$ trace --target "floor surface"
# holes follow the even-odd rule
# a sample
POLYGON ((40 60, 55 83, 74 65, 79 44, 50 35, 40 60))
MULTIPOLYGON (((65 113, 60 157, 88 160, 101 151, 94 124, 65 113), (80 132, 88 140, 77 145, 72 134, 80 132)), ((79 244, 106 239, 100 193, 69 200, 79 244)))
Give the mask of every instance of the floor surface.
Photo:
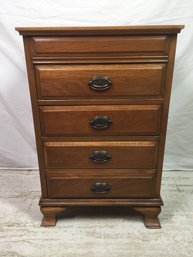
POLYGON ((6 171, 0 170, 0 257, 99 257, 103 256, 108 257, 193 257, 193 171, 169 171, 163 173, 162 196, 165 204, 159 217, 162 225, 162 229, 156 230, 149 230, 144 227, 141 215, 128 214, 128 208, 101 207, 68 209, 64 215, 60 217, 56 227, 44 228, 39 226, 42 218, 38 204, 40 193, 39 177, 37 171, 6 171))

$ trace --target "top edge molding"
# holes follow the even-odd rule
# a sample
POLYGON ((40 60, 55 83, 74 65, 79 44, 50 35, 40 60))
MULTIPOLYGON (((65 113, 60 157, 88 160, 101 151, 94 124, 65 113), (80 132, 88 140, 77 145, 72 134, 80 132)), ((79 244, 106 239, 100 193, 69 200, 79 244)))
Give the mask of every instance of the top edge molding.
POLYGON ((16 27, 15 30, 19 32, 20 35, 27 36, 54 36, 52 35, 61 36, 69 36, 90 35, 129 35, 146 34, 150 35, 150 34, 154 35, 159 34, 175 34, 180 33, 181 29, 183 29, 185 25, 149 25, 145 26, 109 26, 105 27, 101 26, 95 27, 16 27))

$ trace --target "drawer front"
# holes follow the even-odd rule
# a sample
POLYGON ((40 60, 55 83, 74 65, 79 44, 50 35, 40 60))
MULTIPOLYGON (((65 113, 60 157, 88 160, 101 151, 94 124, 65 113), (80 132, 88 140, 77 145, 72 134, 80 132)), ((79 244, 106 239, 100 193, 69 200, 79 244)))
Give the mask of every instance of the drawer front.
POLYGON ((117 37, 110 36, 106 37, 94 36, 90 37, 87 36, 83 37, 33 37, 33 42, 32 47, 34 54, 59 54, 64 53, 68 54, 89 53, 96 53, 100 55, 100 53, 114 53, 118 54, 122 52, 123 53, 128 53, 133 52, 138 55, 144 52, 155 54, 163 54, 167 53, 168 49, 168 41, 166 36, 115 36, 117 37))
POLYGON ((165 64, 138 64, 118 65, 113 65, 38 65, 36 67, 36 77, 37 81, 39 98, 52 97, 106 97, 117 96, 115 97, 124 96, 122 97, 131 96, 158 96, 162 94, 162 89, 164 84, 165 72, 165 64))
POLYGON ((153 197, 154 191, 154 179, 152 176, 132 177, 121 176, 119 177, 102 177, 104 176, 96 177, 66 177, 51 175, 47 175, 48 194, 49 198, 146 198, 153 197))
POLYGON ((42 135, 46 136, 53 135, 69 135, 78 134, 93 135, 128 134, 139 134, 152 135, 159 134, 160 126, 160 113, 161 113, 159 105, 114 105, 108 106, 46 106, 40 107, 41 125, 42 131, 42 135))
POLYGON ((45 154, 45 163, 46 167, 50 169, 55 168, 90 168, 96 169, 117 168, 156 168, 157 150, 157 142, 153 141, 124 141, 122 142, 45 142, 44 146, 45 154))

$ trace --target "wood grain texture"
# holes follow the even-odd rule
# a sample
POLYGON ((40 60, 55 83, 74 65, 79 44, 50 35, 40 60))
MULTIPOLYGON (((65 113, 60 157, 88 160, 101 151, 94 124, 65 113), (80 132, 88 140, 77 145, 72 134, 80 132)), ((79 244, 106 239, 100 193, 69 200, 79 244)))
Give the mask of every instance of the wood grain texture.
POLYGON ((158 216, 161 211, 161 207, 133 207, 133 209, 140 213, 144 216, 144 223, 146 227, 146 228, 151 229, 160 229, 161 227, 158 216))
POLYGON ((41 207, 40 209, 42 213, 44 216, 42 220, 41 226, 46 226, 44 227, 51 226, 55 226, 57 221, 56 218, 57 218, 57 214, 58 214, 66 209, 67 208, 61 207, 41 207))
POLYGON ((138 56, 135 52, 126 53, 122 53, 118 52, 120 53, 96 53, 98 54, 90 53, 89 54, 83 53, 64 53, 54 54, 54 56, 50 54, 37 54, 37 55, 32 57, 32 58, 34 65, 45 64, 53 65, 62 64, 116 64, 138 64, 143 63, 141 64, 163 63, 167 63, 168 61, 168 56, 166 55, 153 55, 149 53, 145 53, 141 52, 138 56))
POLYGON ((169 57, 166 74, 165 88, 164 93, 164 102, 162 116, 161 128, 160 147, 159 151, 157 167, 158 171, 157 170, 156 187, 156 193, 158 197, 160 195, 161 183, 162 174, 163 162, 164 158, 165 144, 167 129, 168 118, 169 110, 170 100, 172 85, 173 74, 175 58, 177 36, 173 35, 170 38, 169 57))
POLYGON ((136 141, 130 142, 125 141, 123 142, 100 142, 45 142, 45 164, 47 168, 88 168, 96 168, 100 169, 109 168, 155 168, 157 161, 157 143, 152 141, 145 141, 140 142, 136 141), (105 151, 109 156, 110 154, 110 159, 106 162, 96 162, 91 159, 91 155, 97 151, 105 151))
POLYGON ((146 34, 151 35, 162 34, 160 35, 169 34, 175 34, 180 32, 184 27, 184 25, 143 25, 141 26, 106 26, 90 27, 92 26, 86 27, 17 27, 16 29, 20 34, 21 35, 28 35, 32 36, 37 35, 39 36, 44 35, 52 36, 61 35, 95 35, 130 35, 137 34, 141 35, 146 34))
POLYGON ((94 37, 78 37, 80 38, 72 37, 43 37, 33 38, 33 49, 34 53, 39 53, 37 54, 46 53, 80 53, 78 52, 86 53, 90 53, 115 52, 156 52, 167 53, 167 38, 164 36, 156 36, 140 37, 142 36, 134 37, 123 37, 125 36, 120 37, 116 36, 117 37, 98 37, 92 36, 94 37))
POLYGON ((36 67, 36 73, 39 97, 39 98, 54 97, 91 97, 96 98, 117 96, 115 97, 124 96, 124 97, 131 96, 161 96, 164 83, 165 64, 141 64, 119 65, 115 64, 113 65, 38 65, 36 67), (99 91, 94 90, 89 86, 89 82, 92 78, 103 76, 108 77, 112 81, 112 85, 107 90, 99 91))
POLYGON ((135 177, 135 176, 130 177, 122 175, 118 176, 120 177, 106 176, 106 177, 102 175, 94 177, 89 177, 81 176, 79 177, 75 175, 73 176, 66 176, 47 175, 48 191, 49 198, 110 198, 150 198, 154 196, 154 180, 152 176, 139 176, 135 177), (106 183, 112 187, 107 193, 96 193, 91 190, 92 185, 99 183, 106 183))
POLYGON ((51 135, 80 134, 94 135, 101 134, 105 135, 118 134, 133 134, 137 135, 141 134, 152 135, 158 135, 159 131, 161 114, 160 106, 156 105, 130 105, 126 106, 122 105, 108 106, 96 106, 54 106, 50 107, 48 106, 40 107, 40 112, 42 128, 42 136, 51 135), (91 127, 90 122, 95 116, 107 116, 112 120, 112 124, 108 128, 99 130, 95 129, 91 127))
POLYGON ((73 135, 69 136, 47 137, 41 137, 42 142, 94 142, 98 141, 102 142, 115 141, 121 142, 126 141, 155 141, 159 142, 160 136, 150 136, 140 135, 136 136, 136 135, 133 136, 129 135, 129 136, 120 134, 118 135, 108 135, 104 136, 104 135, 90 136, 88 137, 87 135, 83 136, 77 136, 73 135))
POLYGON ((57 105, 64 106, 73 106, 96 105, 132 105, 130 104, 137 105, 151 105, 149 104, 156 105, 161 105, 164 103, 164 99, 160 97, 157 98, 153 97, 153 98, 145 96, 137 96, 133 97, 129 96, 125 97, 119 97, 113 96, 110 98, 94 98, 88 97, 80 98, 74 98, 76 97, 70 98, 58 97, 56 101, 56 99, 51 99, 41 100, 37 100, 38 105, 41 106, 59 106, 57 105))
POLYGON ((28 78, 29 86, 31 101, 33 117, 34 126, 36 142, 37 151, 39 168, 40 179, 42 196, 47 198, 47 191, 46 180, 45 169, 43 159, 44 159, 43 154, 43 150, 41 138, 40 117, 39 119, 38 107, 36 99, 37 94, 36 87, 33 65, 31 54, 31 39, 27 37, 28 38, 24 38, 24 47, 25 51, 26 65, 28 73, 28 78))
POLYGON ((94 199, 83 198, 77 199, 72 199, 65 198, 61 199, 57 198, 53 199, 49 198, 41 198, 39 202, 40 206, 51 206, 49 207, 58 206, 67 206, 71 207, 76 206, 131 206, 144 206, 149 207, 158 206, 158 207, 163 205, 163 201, 160 197, 158 198, 118 198, 94 199))
POLYGON ((128 176, 130 177, 135 176, 133 177, 140 176, 156 176, 157 169, 153 168, 112 168, 114 169, 105 168, 105 167, 100 169, 95 167, 96 168, 91 168, 87 169, 83 168, 72 168, 68 169, 62 168, 47 168, 46 171, 47 175, 66 176, 64 177, 70 176, 68 177, 75 176, 75 175, 79 177, 83 176, 85 177, 89 177, 106 176, 110 177, 111 176, 116 177, 120 177, 120 175, 128 176))

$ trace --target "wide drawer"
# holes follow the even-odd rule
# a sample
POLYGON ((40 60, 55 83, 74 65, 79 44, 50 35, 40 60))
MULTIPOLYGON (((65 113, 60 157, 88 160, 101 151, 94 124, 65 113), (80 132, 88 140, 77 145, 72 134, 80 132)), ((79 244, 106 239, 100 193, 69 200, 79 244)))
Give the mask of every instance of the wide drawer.
POLYGON ((117 168, 156 168, 157 150, 157 141, 126 141, 118 142, 114 142, 45 142, 44 145, 45 159, 45 163, 46 167, 50 169, 55 168, 92 168, 96 169, 117 168))
POLYGON ((154 178, 152 175, 146 176, 134 176, 130 177, 126 176, 102 176, 104 175, 94 177, 90 176, 84 177, 70 176, 66 177, 58 175, 47 175, 48 197, 51 198, 148 198, 153 197, 154 193, 154 178))
POLYGON ((168 50, 168 41, 166 36, 105 36, 101 36, 67 37, 69 36, 64 37, 33 37, 32 49, 35 54, 45 54, 43 53, 51 54, 72 53, 70 54, 87 53, 96 53, 100 56, 100 53, 116 53, 116 54, 128 52, 128 53, 133 52, 137 54, 145 52, 149 54, 166 54, 168 50))
POLYGON ((44 106, 40 107, 41 127, 43 136, 54 135, 80 134, 93 135, 98 134, 103 135, 119 134, 154 135, 159 134, 160 126, 160 117, 161 111, 159 105, 105 105, 103 106, 44 106))
POLYGON ((165 72, 165 64, 129 64, 119 65, 115 64, 113 65, 38 65, 35 67, 39 98, 54 97, 109 97, 114 96, 118 97, 137 96, 158 96, 162 94, 162 89, 164 84, 165 72))

